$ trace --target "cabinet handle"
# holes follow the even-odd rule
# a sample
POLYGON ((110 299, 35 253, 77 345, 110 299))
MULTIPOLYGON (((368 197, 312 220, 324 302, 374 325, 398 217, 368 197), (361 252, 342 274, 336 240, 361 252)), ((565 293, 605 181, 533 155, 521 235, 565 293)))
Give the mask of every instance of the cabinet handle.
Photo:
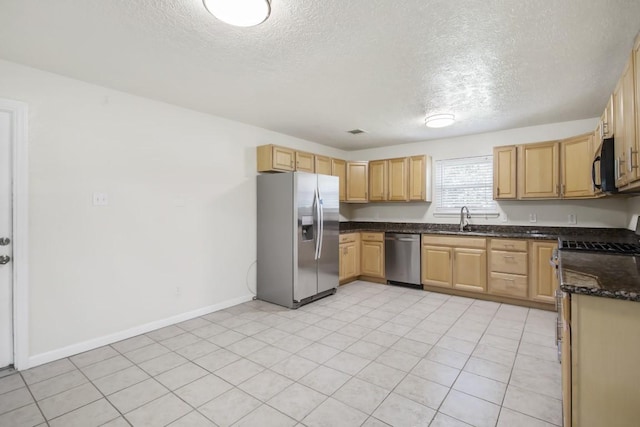
POLYGON ((499 198, 500 194, 500 189, 501 188, 497 187, 497 194, 496 194, 499 198))
POLYGON ((609 133, 608 128, 608 124, 605 120, 604 122, 603 120, 601 128, 601 133, 600 137, 603 138, 604 136, 608 136, 609 133))
POLYGON ((560 186, 558 183, 556 186, 556 192, 559 196, 560 192, 560 186))
POLYGON ((503 258, 506 259, 514 259, 514 256, 507 255, 503 255, 503 258))
POLYGON ((291 167, 293 168, 294 164, 294 161, 292 160, 291 159, 290 166, 291 167))
POLYGON ((565 192, 565 184, 562 184, 561 187, 561 195, 564 196, 565 192))
POLYGON ((637 169, 638 167, 638 165, 633 166, 633 155, 638 153, 638 151, 634 151, 631 146, 628 149, 628 171, 632 173, 633 169, 637 169))

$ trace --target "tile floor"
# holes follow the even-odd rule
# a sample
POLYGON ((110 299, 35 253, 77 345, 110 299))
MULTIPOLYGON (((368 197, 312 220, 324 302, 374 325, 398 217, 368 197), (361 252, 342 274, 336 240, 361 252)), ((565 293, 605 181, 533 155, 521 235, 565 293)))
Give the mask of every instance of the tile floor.
POLYGON ((554 345, 555 313, 398 287, 356 282, 340 287, 338 293, 294 311, 259 301, 246 303, 55 362, 0 378, 0 426, 176 426, 395 426, 561 426, 561 378, 554 345))

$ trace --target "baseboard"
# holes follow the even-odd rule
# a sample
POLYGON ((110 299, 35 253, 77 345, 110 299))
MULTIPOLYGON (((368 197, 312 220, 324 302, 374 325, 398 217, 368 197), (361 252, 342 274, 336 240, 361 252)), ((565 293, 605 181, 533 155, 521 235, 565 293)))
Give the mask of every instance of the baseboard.
POLYGON ((28 365, 22 369, 30 368, 84 352, 142 334, 149 332, 153 330, 198 317, 252 300, 253 295, 246 295, 216 304, 155 321, 138 326, 122 331, 74 344, 29 357, 28 365))

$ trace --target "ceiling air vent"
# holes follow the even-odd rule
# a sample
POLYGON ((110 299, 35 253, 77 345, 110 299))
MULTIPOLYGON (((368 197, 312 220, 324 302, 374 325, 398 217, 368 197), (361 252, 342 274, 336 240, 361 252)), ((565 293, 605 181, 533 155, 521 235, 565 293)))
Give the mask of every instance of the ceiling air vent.
POLYGON ((347 132, 353 135, 357 135, 359 134, 366 133, 366 131, 361 129, 355 129, 347 131, 347 132))

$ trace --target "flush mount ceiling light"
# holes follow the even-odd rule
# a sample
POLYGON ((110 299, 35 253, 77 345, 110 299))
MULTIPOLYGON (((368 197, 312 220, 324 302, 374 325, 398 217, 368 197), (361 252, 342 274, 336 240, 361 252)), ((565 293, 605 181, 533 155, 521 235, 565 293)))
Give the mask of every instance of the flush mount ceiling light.
POLYGON ((243 27, 248 27, 257 25, 265 21, 270 16, 270 4, 269 0, 203 0, 205 7, 213 16, 222 21, 231 25, 243 27))
POLYGON ((453 114, 437 114, 426 117, 425 122, 426 126, 432 128, 439 128, 449 126, 455 122, 455 118, 453 114))

